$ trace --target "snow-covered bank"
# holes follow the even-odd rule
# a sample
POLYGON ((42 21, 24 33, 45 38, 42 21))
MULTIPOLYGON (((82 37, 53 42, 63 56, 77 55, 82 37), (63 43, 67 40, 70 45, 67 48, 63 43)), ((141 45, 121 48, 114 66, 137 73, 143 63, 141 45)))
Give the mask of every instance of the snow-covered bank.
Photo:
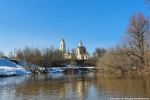
POLYGON ((31 74, 31 72, 18 65, 13 62, 9 60, 4 58, 0 58, 0 76, 17 76, 22 75, 31 74))

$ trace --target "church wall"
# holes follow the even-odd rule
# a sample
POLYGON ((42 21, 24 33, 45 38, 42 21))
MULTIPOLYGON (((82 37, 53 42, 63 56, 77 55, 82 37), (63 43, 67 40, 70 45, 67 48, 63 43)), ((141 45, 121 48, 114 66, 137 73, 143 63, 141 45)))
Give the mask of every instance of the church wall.
MULTIPOLYGON (((85 59, 89 59, 89 55, 87 54, 82 54, 82 48, 80 51, 80 47, 83 46, 82 42, 80 40, 79 46, 76 50, 76 58, 79 60, 85 59)), ((64 58, 67 59, 71 59, 71 54, 67 53, 66 50, 66 45, 64 39, 62 39, 60 43, 60 49, 64 54, 64 58)))

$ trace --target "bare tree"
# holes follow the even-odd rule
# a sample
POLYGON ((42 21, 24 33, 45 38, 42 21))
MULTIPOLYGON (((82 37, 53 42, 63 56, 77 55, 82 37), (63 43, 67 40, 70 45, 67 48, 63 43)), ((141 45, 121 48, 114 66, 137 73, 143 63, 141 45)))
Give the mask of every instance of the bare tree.
POLYGON ((145 52, 146 50, 149 46, 148 39, 150 38, 148 38, 150 34, 149 33, 149 20, 141 14, 136 14, 138 15, 133 15, 131 18, 130 23, 127 30, 128 31, 127 36, 126 45, 125 52, 128 56, 132 57, 130 56, 138 58, 141 64, 144 65, 145 65, 145 61, 144 56, 145 58, 145 52))
POLYGON ((149 52, 150 52, 149 44, 150 42, 150 33, 149 26, 150 24, 148 18, 145 17, 141 14, 137 14, 132 16, 127 29, 127 33, 125 34, 125 38, 119 46, 115 47, 115 49, 110 50, 105 54, 103 56, 99 61, 98 64, 98 66, 103 67, 104 70, 111 71, 116 71, 120 70, 121 72, 122 73, 134 70, 138 71, 142 71, 141 70, 144 66, 148 66, 147 60, 149 52))
POLYGON ((33 52, 32 63, 33 63, 37 65, 41 65, 41 55, 42 57, 41 52, 38 48, 34 48, 36 49, 33 49, 32 54, 33 52))
POLYGON ((94 54, 93 52, 93 57, 96 58, 102 57, 107 51, 106 49, 102 48, 96 48, 94 54))
POLYGON ((21 49, 18 49, 16 52, 16 58, 19 59, 23 60, 24 58, 23 53, 21 49))

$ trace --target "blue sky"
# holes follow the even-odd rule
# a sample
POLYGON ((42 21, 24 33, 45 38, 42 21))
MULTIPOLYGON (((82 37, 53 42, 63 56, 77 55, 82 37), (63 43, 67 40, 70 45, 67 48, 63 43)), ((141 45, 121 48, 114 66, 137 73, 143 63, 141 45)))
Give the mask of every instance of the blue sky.
POLYGON ((106 48, 110 48, 116 45, 120 41, 123 34, 126 30, 130 17, 134 13, 141 12, 145 14, 146 16, 150 15, 150 10, 143 0, 0 0, 0 51, 7 53, 15 48, 22 48, 26 46, 41 48, 45 48, 53 46, 57 48, 59 47, 59 43, 62 37, 66 42, 67 48, 71 49, 77 47, 80 40, 82 40, 84 45, 85 45, 90 53, 93 52, 96 47, 106 48))

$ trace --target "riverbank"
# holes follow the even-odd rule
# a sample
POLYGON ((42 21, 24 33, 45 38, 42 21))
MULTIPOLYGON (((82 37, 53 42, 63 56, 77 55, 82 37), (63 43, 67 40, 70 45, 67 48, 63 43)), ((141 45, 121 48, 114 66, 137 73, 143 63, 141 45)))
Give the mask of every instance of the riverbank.
POLYGON ((119 69, 109 68, 99 68, 98 72, 101 73, 106 74, 110 75, 108 74, 119 76, 135 77, 138 76, 136 77, 141 76, 145 76, 150 75, 150 67, 143 67, 142 69, 136 68, 134 68, 126 70, 123 71, 119 69))

